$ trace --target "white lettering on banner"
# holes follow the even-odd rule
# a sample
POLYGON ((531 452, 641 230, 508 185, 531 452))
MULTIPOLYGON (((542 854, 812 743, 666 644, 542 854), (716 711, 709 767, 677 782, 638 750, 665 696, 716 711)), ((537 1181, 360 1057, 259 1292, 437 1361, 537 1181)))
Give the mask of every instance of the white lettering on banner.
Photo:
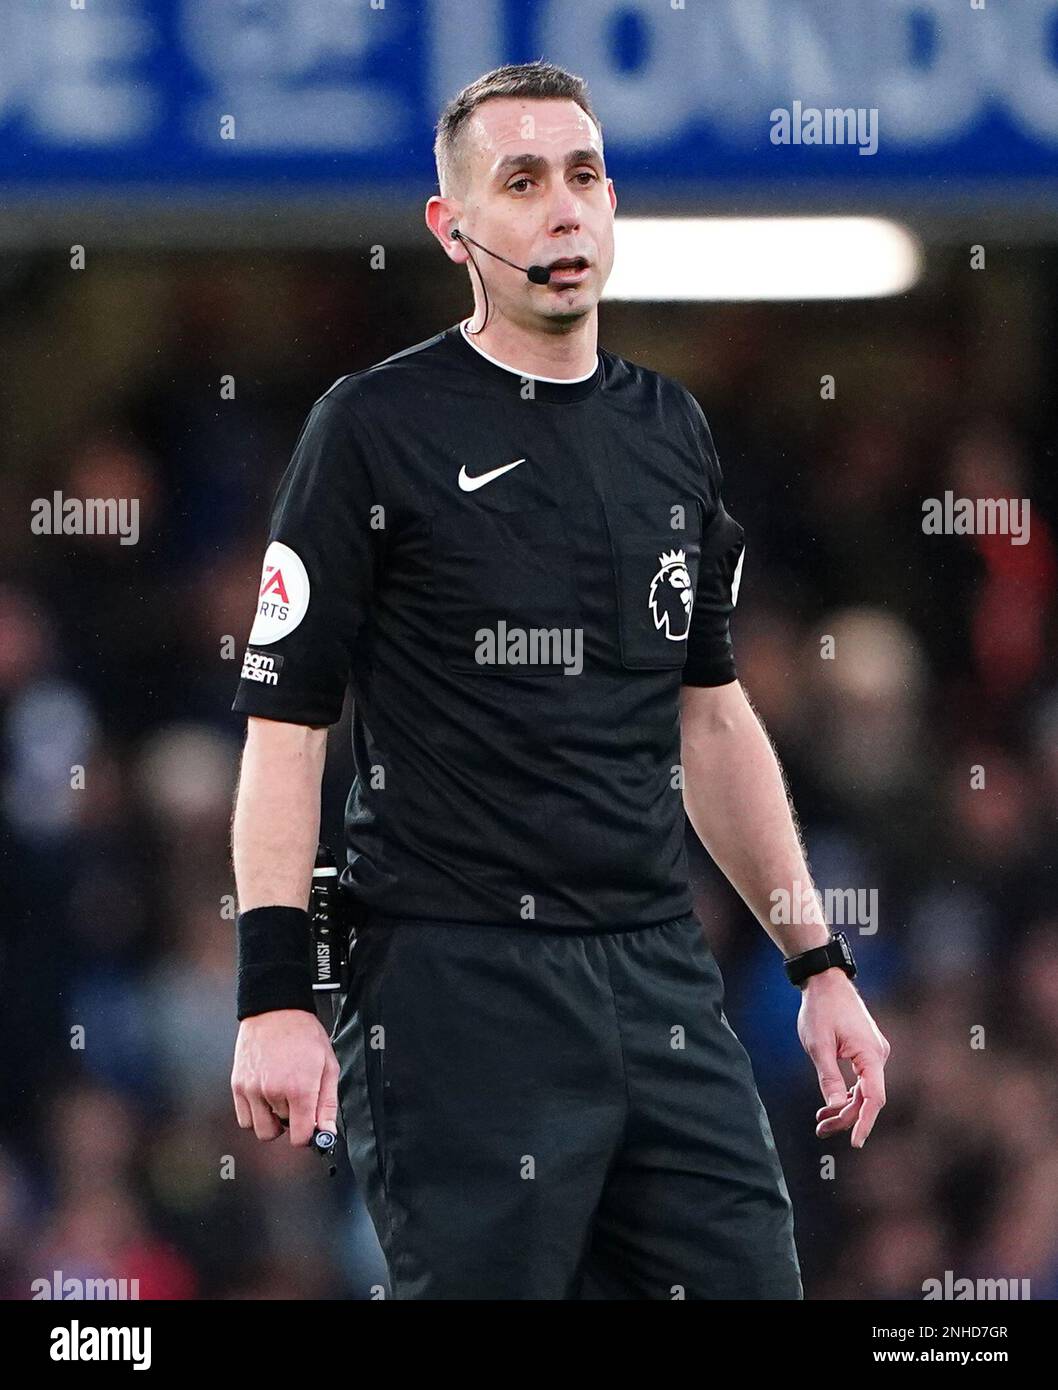
POLYGON ((365 0, 291 0, 269 7, 218 3, 214 0, 183 0, 181 30, 188 56, 214 87, 188 114, 190 132, 196 143, 215 148, 216 110, 239 110, 238 132, 234 152, 269 149, 363 152, 382 149, 409 135, 409 105, 401 92, 386 89, 367 68, 372 48, 394 39, 393 23, 402 23, 401 10, 395 5, 393 19, 381 26, 365 0), (335 73, 334 64, 344 62, 365 76, 335 73))
POLYGON ((677 9, 657 0, 537 0, 429 0, 375 9, 365 0, 275 0, 267 5, 178 0, 172 32, 180 51, 173 55, 160 1, 110 0, 106 7, 14 6, 0 57, 0 118, 23 122, 31 140, 57 148, 113 148, 154 138, 171 106, 168 63, 192 70, 196 95, 171 117, 185 139, 232 162, 262 150, 406 155, 415 123, 480 72, 509 61, 510 16, 525 9, 526 51, 574 56, 605 122, 608 147, 629 151, 693 135, 741 147, 766 141, 768 113, 776 107, 877 108, 888 147, 918 151, 967 137, 995 112, 1032 140, 1058 145, 1058 0, 1017 0, 972 11, 967 0, 714 0, 677 9), (612 37, 620 20, 634 20, 643 36, 637 65, 627 66, 612 37), (237 112, 236 138, 220 146, 217 115, 237 112), (396 53, 410 52, 422 77, 409 83, 396 53))
MULTIPOLYGON (((1001 11, 1009 26, 1004 45, 1008 60, 1006 94, 1015 117, 1026 131, 1042 141, 1058 142, 1058 59, 1055 55, 1058 48, 1058 0, 1020 0, 1009 12, 1001 11)), ((1004 35, 998 35, 1000 42, 1004 42, 1004 35)))
POLYGON ((997 106, 1034 138, 1058 143, 1058 75, 1054 39, 1058 0, 1028 0, 974 14, 949 0, 882 0, 838 5, 829 0, 718 0, 678 12, 640 0, 580 0, 575 6, 551 0, 541 5, 534 49, 577 54, 577 71, 587 79, 604 120, 607 142, 635 146, 674 136, 706 119, 711 132, 737 143, 758 143, 770 110, 798 99, 806 106, 878 107, 888 141, 908 148, 944 143, 969 133, 997 106), (634 12, 645 35, 643 64, 631 73, 619 66, 611 35, 617 17, 634 12), (916 54, 915 34, 923 29, 929 39, 916 54))
POLYGON ((147 137, 158 123, 160 102, 144 72, 154 46, 152 27, 136 0, 113 0, 104 7, 90 4, 80 11, 68 6, 11 6, 4 14, 4 43, 0 55, 0 122, 8 111, 22 110, 34 138, 46 144, 107 147, 147 137))

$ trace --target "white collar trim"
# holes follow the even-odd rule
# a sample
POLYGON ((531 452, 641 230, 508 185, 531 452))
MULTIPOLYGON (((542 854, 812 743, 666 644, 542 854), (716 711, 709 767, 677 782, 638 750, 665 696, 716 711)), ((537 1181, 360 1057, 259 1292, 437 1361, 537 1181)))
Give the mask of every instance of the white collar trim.
POLYGON ((597 354, 596 363, 590 371, 577 378, 555 378, 524 372, 512 367, 489 354, 477 344, 473 340, 468 334, 466 326, 470 322, 470 317, 460 322, 460 329, 465 341, 476 351, 492 363, 522 378, 528 378, 540 381, 562 385, 570 385, 586 381, 594 375, 598 368, 599 359, 597 354))

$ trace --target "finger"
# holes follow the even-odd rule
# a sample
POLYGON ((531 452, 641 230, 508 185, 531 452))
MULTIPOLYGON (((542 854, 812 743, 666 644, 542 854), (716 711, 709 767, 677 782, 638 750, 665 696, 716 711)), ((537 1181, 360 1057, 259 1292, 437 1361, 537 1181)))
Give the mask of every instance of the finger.
POLYGON ((825 1112, 836 1112, 848 1105, 849 1101, 857 1095, 861 1089, 858 1077, 851 1087, 847 1087, 843 1095, 833 1104, 828 1104, 821 1107, 817 1113, 821 1114, 825 1112))
POLYGON ((817 1137, 824 1137, 850 1128, 859 1114, 863 1101, 863 1093, 857 1080, 845 1104, 822 1108, 817 1114, 817 1137))
POLYGON ((881 1107, 880 1103, 875 1100, 869 1099, 865 1101, 851 1138, 851 1147, 856 1148, 862 1148, 873 1128, 876 1119, 881 1107))
POLYGON ((850 1129, 858 1117, 863 1103, 862 1097, 858 1097, 838 1114, 822 1121, 817 1124, 816 1131, 817 1137, 823 1138, 850 1129))
POLYGON ((294 1146, 307 1146, 312 1138, 319 1095, 319 1085, 312 1087, 302 1087, 288 1093, 290 1142, 294 1146))
POLYGON ((324 1068, 316 1111, 315 1124, 318 1129, 337 1133, 338 1096, 337 1092, 339 1073, 339 1064, 332 1048, 328 1052, 324 1068))
POLYGON ((865 1059, 853 1061, 857 1072, 857 1084, 861 1085, 864 1093, 868 1098, 877 1101, 881 1108, 886 1102, 884 1075, 884 1064, 879 1055, 873 1054, 865 1059))
POLYGON ((236 1089, 233 1085, 232 1092, 237 1122, 240 1128, 246 1129, 252 1126, 252 1112, 249 1104, 241 1089, 236 1089))
POLYGON ((248 1099, 250 1104, 254 1132, 258 1139, 265 1141, 275 1140, 282 1132, 282 1127, 278 1118, 263 1097, 251 1095, 248 1099))
POLYGON ((845 1108, 857 1093, 858 1082, 838 1100, 833 1104, 824 1105, 817 1110, 816 1114, 817 1120, 835 1115, 845 1108))
POLYGON ((814 1057, 821 1094, 828 1105, 843 1104, 848 1093, 848 1088, 838 1066, 836 1043, 832 1038, 827 1044, 820 1048, 818 1057, 814 1057))
POLYGON ((868 1063, 864 1068, 861 1078, 863 1085, 864 1103, 851 1137, 851 1145, 855 1148, 862 1148, 873 1127, 879 1112, 886 1102, 882 1063, 868 1063))
POLYGON ((851 1096, 839 1104, 826 1106, 819 1108, 816 1112, 816 1118, 817 1122, 823 1119, 832 1118, 845 1108, 851 1098, 851 1096))

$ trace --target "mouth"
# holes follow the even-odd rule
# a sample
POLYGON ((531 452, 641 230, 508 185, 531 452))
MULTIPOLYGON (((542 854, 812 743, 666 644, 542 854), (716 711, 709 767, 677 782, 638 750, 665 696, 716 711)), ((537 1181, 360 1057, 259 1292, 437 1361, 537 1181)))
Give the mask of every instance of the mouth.
POLYGON ((590 265, 586 258, 582 256, 560 258, 551 262, 548 266, 551 276, 549 284, 558 284, 563 286, 578 283, 587 275, 590 265))

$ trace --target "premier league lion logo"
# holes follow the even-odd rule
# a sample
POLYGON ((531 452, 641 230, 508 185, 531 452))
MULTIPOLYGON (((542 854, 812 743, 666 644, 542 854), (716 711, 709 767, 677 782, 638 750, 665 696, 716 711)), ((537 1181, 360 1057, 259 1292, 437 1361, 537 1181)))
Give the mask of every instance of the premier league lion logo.
POLYGON ((663 631, 669 640, 685 640, 689 632, 694 595, 683 549, 664 553, 659 556, 660 568, 651 581, 649 603, 656 628, 663 631))

